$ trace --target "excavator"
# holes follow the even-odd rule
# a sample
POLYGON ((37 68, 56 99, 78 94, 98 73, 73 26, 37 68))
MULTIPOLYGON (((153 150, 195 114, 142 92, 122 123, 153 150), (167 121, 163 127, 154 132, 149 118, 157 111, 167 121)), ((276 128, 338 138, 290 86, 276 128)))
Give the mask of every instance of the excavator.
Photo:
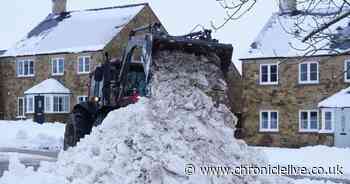
POLYGON ((206 54, 207 49, 214 51, 222 59, 221 68, 224 72, 228 70, 231 60, 233 49, 232 45, 228 44, 222 44, 211 37, 211 30, 206 30, 195 32, 181 36, 170 36, 162 27, 159 23, 149 25, 132 30, 129 34, 129 40, 121 60, 117 59, 110 59, 108 53, 105 53, 104 62, 91 73, 88 94, 88 101, 80 103, 74 106, 71 115, 71 120, 66 125, 64 139, 64 150, 74 146, 86 135, 91 133, 92 128, 101 124, 109 112, 129 105, 137 102, 140 97, 151 97, 152 59, 153 54, 162 49, 173 50, 174 49, 196 54, 206 54))

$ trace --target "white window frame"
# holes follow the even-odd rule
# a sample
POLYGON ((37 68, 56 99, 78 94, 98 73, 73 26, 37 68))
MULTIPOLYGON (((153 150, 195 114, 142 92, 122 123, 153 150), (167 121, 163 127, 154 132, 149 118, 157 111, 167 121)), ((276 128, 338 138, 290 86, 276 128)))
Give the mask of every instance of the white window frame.
MULTIPOLYGON (((66 114, 70 112, 70 95, 66 94, 68 95, 60 94, 61 95, 55 94, 48 94, 50 95, 45 95, 45 113, 52 114, 66 114), (67 104, 67 109, 62 111, 55 111, 55 109, 54 98, 56 97, 62 98, 67 97, 68 99, 67 103, 66 106, 67 104), (47 100, 51 100, 50 101, 48 104, 47 101, 47 100), (47 107, 47 103, 48 105, 49 103, 50 107, 47 107)), ((64 107, 65 104, 63 104, 64 107)), ((63 102, 64 103, 64 99, 63 102)))
POLYGON ((91 70, 91 62, 92 64, 91 60, 91 56, 79 56, 77 62, 77 73, 80 74, 89 74, 91 70), (89 58, 89 70, 87 71, 85 70, 86 64, 86 58, 89 58), (80 71, 80 59, 83 58, 83 67, 84 71, 80 71))
POLYGON ((55 57, 57 58, 52 58, 51 61, 52 76, 60 76, 64 75, 65 69, 65 59, 61 57, 55 57), (61 72, 60 73, 59 68, 61 59, 63 62, 63 71, 61 72), (54 68, 55 66, 58 72, 56 73, 54 73, 54 68), (54 65, 54 62, 56 62, 56 65, 54 65))
POLYGON ((319 82, 320 71, 319 70, 319 62, 315 61, 307 61, 309 62, 305 62, 299 63, 299 73, 298 71, 299 78, 298 76, 299 80, 299 84, 318 84, 319 82), (313 80, 309 79, 311 78, 311 64, 317 64, 317 80, 313 80), (301 78, 301 66, 303 65, 306 64, 307 66, 307 79, 306 81, 302 81, 301 78))
POLYGON ((35 105, 35 101, 33 100, 35 100, 34 95, 29 95, 25 97, 26 109, 26 113, 29 114, 33 114, 34 112, 35 105), (32 103, 30 107, 29 99, 32 99, 32 103))
POLYGON ((260 68, 259 75, 260 78, 259 82, 260 80, 260 85, 277 85, 279 80, 279 63, 267 63, 265 64, 260 64, 260 68), (275 65, 277 66, 277 76, 276 81, 272 82, 271 81, 271 66, 272 66, 275 65), (263 66, 267 66, 268 68, 268 80, 267 82, 263 82, 262 79, 262 68, 263 66))
POLYGON ((16 73, 17 77, 34 77, 35 75, 35 63, 33 59, 21 59, 16 61, 16 73), (30 73, 30 65, 31 61, 33 64, 33 73, 30 73), (22 73, 19 73, 19 65, 21 65, 22 71, 22 73), (25 67, 25 62, 28 62, 28 67, 26 70, 25 67), (25 70, 29 71, 28 72, 28 74, 25 74, 25 70))
POLYGON ((84 101, 80 101, 80 98, 86 98, 86 101, 88 101, 88 96, 86 95, 80 95, 82 96, 77 96, 77 104, 81 103, 82 102, 86 102, 84 101))
POLYGON ((321 110, 322 112, 322 121, 321 130, 318 132, 323 133, 332 133, 334 132, 335 120, 335 111, 333 109, 329 108, 325 108, 321 110), (331 114, 331 129, 329 130, 325 129, 326 125, 326 123, 325 116, 326 112, 330 112, 331 114))
POLYGON ((350 78, 347 78, 347 73, 350 72, 350 69, 347 68, 348 64, 349 62, 350 64, 350 59, 348 59, 344 61, 344 82, 349 83, 350 83, 350 78))
POLYGON ((275 110, 260 110, 259 115, 259 131, 262 132, 278 132, 279 130, 279 111, 275 110), (277 113, 277 128, 273 129, 271 127, 271 113, 273 112, 277 113), (263 128, 262 123, 263 123, 262 120, 262 114, 263 112, 267 112, 268 114, 268 128, 263 128))
POLYGON ((312 133, 315 132, 319 132, 319 111, 317 109, 313 109, 311 110, 299 110, 299 132, 303 132, 307 133, 308 132, 312 133), (317 127, 316 129, 312 129, 310 128, 311 126, 311 112, 316 112, 317 114, 317 127), (306 129, 302 128, 301 119, 301 113, 303 112, 307 112, 308 116, 307 121, 307 126, 308 128, 306 129))
POLYGON ((26 116, 25 117, 26 111, 26 106, 25 97, 18 97, 17 100, 17 118, 22 119, 20 118, 25 118, 26 116), (22 110, 23 114, 18 113, 20 112, 20 100, 22 100, 22 108, 23 108, 22 110))

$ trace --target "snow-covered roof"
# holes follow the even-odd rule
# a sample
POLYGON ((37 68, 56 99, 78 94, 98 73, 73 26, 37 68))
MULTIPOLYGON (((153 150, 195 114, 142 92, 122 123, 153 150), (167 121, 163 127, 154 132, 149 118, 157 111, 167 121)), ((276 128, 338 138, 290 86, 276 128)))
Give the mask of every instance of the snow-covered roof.
POLYGON ((4 54, 6 51, 7 50, 0 50, 0 56, 4 54))
POLYGON ((318 105, 318 106, 322 108, 322 107, 337 108, 350 108, 350 87, 349 87, 345 89, 344 89, 337 93, 320 102, 318 105))
POLYGON ((50 78, 50 79, 45 80, 31 88, 24 92, 25 95, 36 94, 69 94, 71 93, 69 89, 64 86, 58 81, 55 79, 50 78))
MULTIPOLYGON (((305 36, 318 27, 330 21, 339 13, 339 9, 333 8, 327 8, 323 9, 316 9, 309 13, 292 16, 288 14, 274 13, 263 28, 251 45, 247 53, 241 56, 240 59, 263 58, 286 57, 294 57, 312 55, 327 55, 342 52, 348 52, 350 48, 350 44, 336 45, 328 40, 326 39, 316 38, 320 40, 315 40, 303 43, 302 41, 305 36), (317 52, 313 52, 316 48, 320 48, 317 52)), ((349 18, 346 18, 341 21, 333 25, 329 28, 325 30, 325 33, 333 34, 342 32, 342 34, 350 35, 349 18), (340 26, 343 30, 338 30, 340 26)))
POLYGON ((67 12, 59 15, 51 14, 37 26, 32 30, 28 34, 25 38, 18 42, 2 56, 21 56, 43 54, 58 53, 67 52, 74 53, 86 51, 95 51, 102 50, 123 28, 129 22, 144 8, 145 4, 137 4, 131 5, 114 7, 67 12))

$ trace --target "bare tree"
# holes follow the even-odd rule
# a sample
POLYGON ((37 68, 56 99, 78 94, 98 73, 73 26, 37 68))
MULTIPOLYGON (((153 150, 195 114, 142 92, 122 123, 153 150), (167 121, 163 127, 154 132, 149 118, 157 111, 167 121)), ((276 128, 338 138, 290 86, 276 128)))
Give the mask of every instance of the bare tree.
MULTIPOLYGON (((304 24, 302 23, 306 20, 305 17, 307 16, 314 21, 312 24, 308 23, 307 27, 300 26, 298 30, 285 30, 290 33, 294 35, 297 31, 299 37, 303 36, 301 41, 313 47, 314 43, 320 42, 321 39, 332 39, 331 37, 335 35, 333 28, 331 33, 330 27, 336 24, 344 19, 349 18, 350 14, 350 4, 349 0, 296 0, 292 1, 284 0, 276 0, 279 4, 280 8, 283 8, 283 3, 287 3, 286 7, 291 6, 295 6, 295 8, 287 11, 288 14, 292 15, 296 26, 304 24), (325 19, 320 19, 320 17, 328 17, 325 19)), ((257 4, 257 0, 216 0, 220 5, 226 13, 226 17, 224 19, 222 23, 217 25, 211 22, 212 28, 217 31, 223 27, 228 23, 235 20, 242 18, 244 15, 253 10, 254 6, 257 4)), ((282 14, 286 12, 281 12, 280 12, 282 14)))

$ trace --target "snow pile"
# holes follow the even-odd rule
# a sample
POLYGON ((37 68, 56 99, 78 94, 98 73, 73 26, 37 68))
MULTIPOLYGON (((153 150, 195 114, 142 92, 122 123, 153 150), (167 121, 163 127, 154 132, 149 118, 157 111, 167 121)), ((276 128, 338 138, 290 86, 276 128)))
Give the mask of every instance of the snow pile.
POLYGON ((224 104, 220 103, 226 99, 224 91, 226 87, 216 57, 200 57, 187 54, 163 52, 154 61, 152 84, 152 97, 148 99, 142 99, 136 104, 111 112, 100 127, 94 128, 91 135, 84 138, 76 147, 60 153, 57 163, 45 163, 37 172, 21 167, 18 162, 12 163, 10 171, 5 173, 0 180, 1 184, 9 184, 14 183, 18 184, 31 182, 38 184, 60 183, 75 184, 126 184, 131 183, 138 184, 153 183, 179 184, 240 183, 258 184, 279 183, 289 183, 281 178, 249 176, 240 177, 236 176, 215 177, 211 176, 204 176, 197 172, 192 176, 185 175, 185 165, 190 164, 197 166, 239 166, 243 164, 263 164, 263 160, 255 150, 248 148, 246 144, 233 138, 233 125, 235 118, 224 104))
POLYGON ((0 129, 4 132, 0 136, 0 147, 5 148, 14 148, 37 149, 54 150, 58 150, 62 149, 63 145, 64 128, 64 124, 60 123, 46 123, 41 125, 36 123, 31 120, 27 120, 23 121, 0 121, 0 129))

